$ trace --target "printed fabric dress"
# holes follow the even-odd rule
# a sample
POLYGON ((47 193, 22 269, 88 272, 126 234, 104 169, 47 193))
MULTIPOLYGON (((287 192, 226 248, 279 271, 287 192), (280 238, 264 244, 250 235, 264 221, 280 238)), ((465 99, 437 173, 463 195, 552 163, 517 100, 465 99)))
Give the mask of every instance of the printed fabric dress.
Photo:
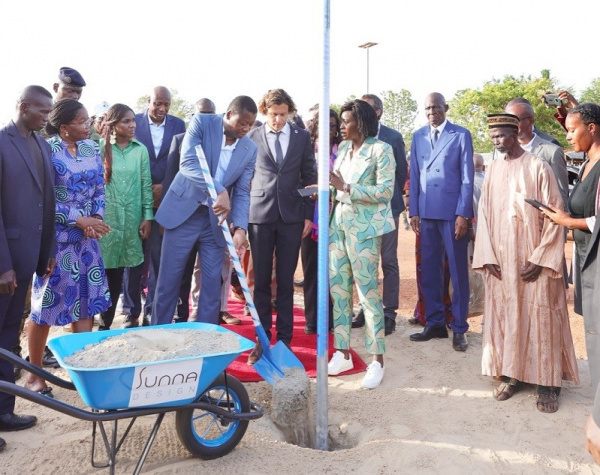
POLYGON ((79 216, 89 217, 95 215, 104 217, 105 197, 103 171, 102 163, 98 146, 91 140, 77 141, 77 157, 72 157, 67 150, 67 144, 58 135, 48 140, 52 150, 52 158, 55 176, 56 212, 55 216, 56 230, 56 267, 52 275, 47 279, 37 276, 33 278, 31 309, 31 317, 34 322, 43 325, 65 325, 83 319, 90 318, 110 307, 111 303, 103 261, 98 240, 86 238, 81 228, 74 226, 79 216))

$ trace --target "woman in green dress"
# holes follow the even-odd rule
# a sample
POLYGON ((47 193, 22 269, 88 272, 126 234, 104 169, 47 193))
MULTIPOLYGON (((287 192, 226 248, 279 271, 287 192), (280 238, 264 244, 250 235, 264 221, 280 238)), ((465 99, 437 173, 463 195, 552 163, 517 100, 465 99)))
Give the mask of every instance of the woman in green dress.
POLYGON ((102 238, 100 245, 104 261, 112 304, 110 308, 101 314, 99 330, 109 330, 113 321, 116 307, 122 285, 124 267, 133 267, 139 265, 143 260, 142 240, 148 237, 153 216, 153 201, 149 160, 149 155, 145 146, 134 138, 136 127, 135 116, 132 109, 122 104, 115 104, 108 110, 103 121, 100 145, 103 156, 105 175, 105 222, 111 227, 111 232, 102 238))

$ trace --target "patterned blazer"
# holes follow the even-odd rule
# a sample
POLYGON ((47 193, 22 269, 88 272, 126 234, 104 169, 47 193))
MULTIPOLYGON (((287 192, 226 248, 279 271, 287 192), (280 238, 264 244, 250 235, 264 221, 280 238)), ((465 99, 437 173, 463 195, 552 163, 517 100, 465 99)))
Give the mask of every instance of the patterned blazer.
MULTIPOLYGON (((394 221, 390 204, 394 189, 395 171, 396 165, 391 145, 369 136, 351 160, 350 199, 353 205, 341 204, 336 198, 336 190, 332 187, 333 205, 332 216, 336 206, 343 206, 342 211, 346 229, 361 241, 385 234, 395 229, 394 221)), ((352 147, 352 141, 345 141, 340 144, 333 172, 338 172, 343 162, 350 159, 349 155, 352 147)))

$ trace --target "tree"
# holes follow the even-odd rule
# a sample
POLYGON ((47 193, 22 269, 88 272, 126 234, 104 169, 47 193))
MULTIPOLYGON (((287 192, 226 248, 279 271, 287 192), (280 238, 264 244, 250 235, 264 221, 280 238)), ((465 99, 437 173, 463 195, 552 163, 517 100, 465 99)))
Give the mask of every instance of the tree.
POLYGON ((354 101, 356 98, 356 96, 354 95, 349 95, 351 96, 347 97, 345 101, 341 104, 333 104, 335 103, 330 104, 330 108, 333 109, 339 116, 341 108, 345 103, 354 101))
POLYGON ((494 79, 485 83, 481 89, 467 89, 459 91, 449 103, 450 108, 447 114, 450 120, 466 128, 471 132, 475 151, 480 152, 488 152, 492 150, 493 146, 489 138, 486 116, 488 114, 503 112, 506 105, 512 98, 521 97, 528 99, 534 107, 536 127, 558 139, 563 146, 567 146, 565 133, 561 126, 553 117, 555 109, 546 107, 541 100, 543 93, 549 90, 554 91, 558 90, 555 79, 551 78, 548 70, 543 70, 542 75, 547 77, 532 78, 531 76, 506 76, 503 80, 494 79))
POLYGON ((590 86, 583 91, 581 95, 580 102, 592 102, 600 105, 600 76, 591 82, 590 86))
POLYGON ((401 89, 398 93, 390 90, 382 92, 381 96, 383 104, 383 113, 381 121, 383 124, 397 130, 402 134, 406 144, 410 143, 414 127, 414 123, 417 113, 417 103, 412 97, 411 92, 405 89, 401 89))
MULTIPOLYGON (((189 121, 195 113, 195 109, 194 105, 179 97, 178 95, 178 91, 174 89, 170 89, 171 95, 171 104, 169 114, 173 115, 182 119, 185 121, 189 121)), ((136 112, 143 112, 148 108, 150 96, 146 95, 139 98, 136 105, 136 112)))

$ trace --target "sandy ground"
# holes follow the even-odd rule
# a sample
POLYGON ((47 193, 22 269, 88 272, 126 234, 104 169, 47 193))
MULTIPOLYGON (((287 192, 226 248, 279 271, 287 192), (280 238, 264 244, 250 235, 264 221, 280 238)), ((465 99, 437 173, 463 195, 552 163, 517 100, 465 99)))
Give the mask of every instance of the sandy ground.
MULTIPOLYGON (((150 452, 143 471, 158 474, 199 473, 249 473, 264 474, 295 473, 457 473, 600 473, 585 448, 582 426, 591 409, 593 397, 585 353, 582 319, 571 312, 571 322, 582 382, 580 388, 567 384, 561 395, 559 412, 549 415, 536 412, 533 388, 520 391, 508 401, 498 403, 490 395, 496 383, 480 374, 481 338, 481 317, 471 318, 470 347, 466 353, 453 352, 450 339, 418 343, 409 342, 408 336, 416 329, 406 321, 412 312, 416 291, 414 278, 413 233, 401 229, 399 249, 401 276, 401 305, 397 331, 388 337, 385 378, 378 389, 370 391, 361 388, 362 374, 329 379, 329 432, 333 451, 325 452, 302 448, 286 443, 281 433, 269 419, 271 387, 265 382, 245 384, 251 399, 265 407, 266 416, 251 422, 243 439, 232 453, 218 460, 204 461, 192 457, 177 439, 173 414, 168 414, 150 452)), ((19 399, 16 412, 36 414, 39 424, 28 431, 2 434, 9 446, 0 456, 0 473, 108 473, 106 469, 99 471, 90 466, 91 425, 19 399)), ((138 420, 117 457, 117 473, 132 473, 153 420, 146 416, 138 420)), ((56 398, 77 405, 82 404, 75 392, 54 388, 56 398)), ((362 329, 353 330, 352 346, 365 358, 362 329)))

